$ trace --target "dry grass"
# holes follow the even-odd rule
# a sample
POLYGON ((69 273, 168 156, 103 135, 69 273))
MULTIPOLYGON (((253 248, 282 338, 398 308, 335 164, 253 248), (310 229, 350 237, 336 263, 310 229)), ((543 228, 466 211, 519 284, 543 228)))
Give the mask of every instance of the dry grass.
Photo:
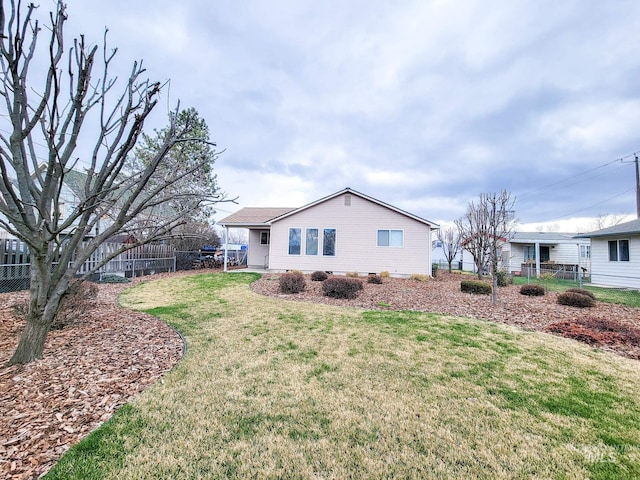
POLYGON ((149 311, 175 325, 185 334, 189 347, 187 356, 172 372, 117 415, 92 446, 81 447, 65 457, 51 478, 79 475, 90 479, 92 468, 105 478, 587 478, 631 478, 640 472, 640 375, 637 363, 560 338, 480 321, 412 312, 373 312, 257 296, 249 290, 245 274, 187 277, 139 285, 122 297, 122 304, 149 311))

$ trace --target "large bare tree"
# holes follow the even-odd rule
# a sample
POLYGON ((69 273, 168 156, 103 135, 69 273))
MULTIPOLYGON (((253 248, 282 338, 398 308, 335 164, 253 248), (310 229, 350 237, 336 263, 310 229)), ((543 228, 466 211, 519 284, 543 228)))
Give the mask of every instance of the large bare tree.
MULTIPOLYGON (((200 125, 198 118, 183 117, 178 125, 179 108, 170 114, 170 124, 154 152, 139 168, 128 168, 127 157, 135 147, 145 122, 156 105, 162 86, 145 78, 142 63, 135 62, 124 82, 119 84, 111 72, 116 50, 107 49, 105 35, 103 44, 90 46, 82 35, 65 47, 64 27, 67 17, 65 5, 58 0, 43 28, 36 18, 36 5, 13 0, 1 2, 0 11, 0 109, 0 206, 0 226, 26 243, 30 249, 31 277, 26 325, 10 363, 27 363, 42 356, 46 337, 64 296, 68 293, 78 270, 103 242, 121 232, 136 240, 121 249, 131 248, 164 236, 189 217, 188 212, 225 199, 216 186, 206 191, 174 188, 185 178, 208 166, 209 159, 194 162, 186 169, 162 169, 163 162, 177 145, 202 140, 191 135, 200 125), (64 205, 60 195, 73 172, 82 172, 77 204, 70 208, 64 205)), ((95 264, 94 271, 121 251, 117 251, 95 264)))
POLYGON ((460 250, 460 231, 458 227, 454 225, 455 226, 444 227, 439 229, 437 235, 438 240, 441 242, 444 255, 448 263, 448 270, 450 274, 452 270, 452 263, 456 256, 460 250))
POLYGON ((471 252, 477 267, 479 278, 482 278, 482 271, 488 263, 493 280, 492 303, 497 303, 498 299, 497 276, 502 246, 512 237, 515 224, 514 208, 515 200, 508 191, 504 190, 499 193, 482 193, 477 203, 469 202, 465 216, 456 221, 462 240, 463 247, 471 252))

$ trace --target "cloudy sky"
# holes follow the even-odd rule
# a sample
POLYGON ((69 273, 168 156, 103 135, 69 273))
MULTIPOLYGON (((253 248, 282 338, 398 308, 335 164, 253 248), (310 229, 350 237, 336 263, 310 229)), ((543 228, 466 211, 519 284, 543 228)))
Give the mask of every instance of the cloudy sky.
MULTIPOLYGON (((516 214, 522 223, 547 222, 561 226, 574 217, 636 213, 633 154, 640 151, 640 5, 637 0, 589 1, 526 0, 284 1, 67 0, 70 32, 84 32, 88 41, 99 42, 107 25, 110 45, 119 47, 118 60, 123 67, 142 57, 152 80, 172 80, 158 109, 161 119, 179 99, 183 107, 194 106, 207 121, 213 141, 226 150, 216 164, 220 186, 231 197, 238 197, 238 205, 222 205, 218 219, 244 206, 300 206, 348 186, 433 221, 446 222, 462 216, 467 204, 482 192, 510 191, 517 197, 516 214)), ((41 13, 54 7, 53 0, 41 2, 41 13)))

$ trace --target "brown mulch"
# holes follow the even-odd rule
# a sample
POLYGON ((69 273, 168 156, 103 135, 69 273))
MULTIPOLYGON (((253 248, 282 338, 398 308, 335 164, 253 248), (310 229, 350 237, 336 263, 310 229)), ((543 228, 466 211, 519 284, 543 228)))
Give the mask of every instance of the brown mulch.
POLYGON ((6 366, 17 344, 24 322, 17 314, 14 307, 26 301, 26 292, 0 294, 0 478, 32 479, 37 478, 47 472, 71 445, 75 444, 113 415, 116 409, 153 383, 174 366, 183 355, 183 344, 179 335, 164 323, 148 315, 123 309, 116 304, 119 293, 131 284, 99 285, 98 295, 88 311, 81 314, 71 324, 60 330, 52 330, 48 336, 43 358, 27 365, 6 366))
MULTIPOLYGON (((157 380, 174 366, 184 353, 180 336, 164 323, 148 315, 123 309, 117 305, 117 295, 131 284, 99 285, 99 294, 93 307, 63 329, 51 331, 48 337, 43 359, 24 366, 5 366, 15 347, 24 323, 16 314, 14 306, 26 301, 26 292, 0 294, 0 478, 32 479, 47 472, 70 446, 76 443, 112 416, 115 410, 157 380)), ((640 337, 640 309, 601 303, 590 309, 578 309, 556 304, 556 294, 549 293, 543 297, 526 297, 519 294, 519 286, 501 287, 499 304, 494 306, 487 296, 460 293, 460 276, 439 272, 437 279, 425 281, 386 279, 382 285, 368 284, 364 278, 364 288, 355 300, 338 300, 322 296, 321 282, 312 282, 307 275, 307 291, 286 296, 278 292, 278 275, 268 274, 251 286, 258 293, 287 299, 373 309, 415 310, 478 318, 515 325, 527 329, 558 332, 630 358, 640 359, 640 341, 629 340, 640 337)))
POLYGON ((296 294, 283 294, 279 292, 278 274, 264 275, 260 280, 252 284, 252 289, 260 294, 293 300, 356 307, 366 309, 407 310, 421 311, 476 318, 514 325, 525 329, 543 331, 569 337, 632 359, 640 359, 640 309, 621 305, 597 302, 593 308, 583 309, 556 304, 557 294, 552 291, 541 297, 526 296, 519 293, 520 286, 499 287, 499 303, 493 306, 490 296, 466 294, 460 291, 460 281, 471 277, 439 271, 437 277, 426 281, 390 278, 385 279, 382 285, 367 283, 367 278, 361 278, 364 288, 354 300, 334 299, 323 295, 321 282, 314 282, 306 275, 306 290, 296 294))

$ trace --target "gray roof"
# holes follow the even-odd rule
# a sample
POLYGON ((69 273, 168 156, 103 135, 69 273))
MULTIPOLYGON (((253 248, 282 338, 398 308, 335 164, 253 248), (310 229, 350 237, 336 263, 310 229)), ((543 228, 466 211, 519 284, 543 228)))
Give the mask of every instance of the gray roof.
POLYGON ((217 222, 218 224, 226 226, 241 226, 239 225, 253 226, 268 225, 272 219, 296 209, 289 207, 245 207, 217 222))
POLYGON ((617 225, 592 232, 581 234, 576 236, 576 238, 585 238, 609 236, 615 236, 631 234, 640 235, 640 219, 636 219, 631 221, 623 223, 617 225))
POLYGON ((544 232, 516 232, 510 240, 511 243, 534 243, 538 242, 543 243, 575 243, 575 233, 544 232))

